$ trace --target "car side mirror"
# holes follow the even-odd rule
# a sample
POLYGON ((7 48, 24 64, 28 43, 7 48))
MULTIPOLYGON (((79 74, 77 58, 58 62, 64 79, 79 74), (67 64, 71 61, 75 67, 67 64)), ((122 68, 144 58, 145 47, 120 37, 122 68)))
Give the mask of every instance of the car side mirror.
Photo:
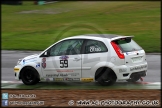
POLYGON ((49 51, 46 51, 46 53, 45 51, 43 55, 46 57, 49 57, 50 55, 49 51))

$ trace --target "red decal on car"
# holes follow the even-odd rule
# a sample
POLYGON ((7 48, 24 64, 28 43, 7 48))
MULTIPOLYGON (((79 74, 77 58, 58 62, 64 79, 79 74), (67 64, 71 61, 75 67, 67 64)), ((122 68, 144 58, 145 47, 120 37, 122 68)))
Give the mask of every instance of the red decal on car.
POLYGON ((42 58, 42 67, 45 68, 46 68, 46 58, 42 58))

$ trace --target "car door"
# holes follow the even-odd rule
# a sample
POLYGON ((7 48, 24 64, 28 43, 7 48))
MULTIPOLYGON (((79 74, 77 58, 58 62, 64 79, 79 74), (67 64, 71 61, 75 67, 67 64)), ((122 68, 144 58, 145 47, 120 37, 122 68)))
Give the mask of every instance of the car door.
POLYGON ((85 41, 84 48, 84 53, 82 55, 82 77, 85 78, 94 78, 95 71, 94 73, 93 69, 97 64, 102 62, 107 61, 108 51, 107 47, 106 46, 103 42, 98 40, 89 39, 85 41))
POLYGON ((50 56, 46 58, 46 68, 42 68, 43 76, 46 77, 50 78, 50 77, 55 79, 53 80, 80 80, 81 74, 81 61, 82 61, 81 49, 83 42, 83 40, 81 39, 68 39, 70 40, 65 40, 58 43, 49 49, 50 56))

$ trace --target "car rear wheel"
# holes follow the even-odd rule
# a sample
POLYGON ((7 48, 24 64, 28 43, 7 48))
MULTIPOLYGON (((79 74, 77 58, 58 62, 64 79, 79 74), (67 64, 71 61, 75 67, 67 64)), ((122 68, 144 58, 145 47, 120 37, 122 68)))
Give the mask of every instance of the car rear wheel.
POLYGON ((116 78, 117 79, 115 74, 111 69, 107 69, 103 72, 102 73, 101 77, 100 75, 99 78, 97 80, 100 85, 104 86, 108 86, 112 85, 116 82, 116 78))
POLYGON ((20 75, 23 83, 26 85, 33 85, 39 82, 39 79, 37 71, 33 68, 31 67, 27 67, 23 69, 20 75))

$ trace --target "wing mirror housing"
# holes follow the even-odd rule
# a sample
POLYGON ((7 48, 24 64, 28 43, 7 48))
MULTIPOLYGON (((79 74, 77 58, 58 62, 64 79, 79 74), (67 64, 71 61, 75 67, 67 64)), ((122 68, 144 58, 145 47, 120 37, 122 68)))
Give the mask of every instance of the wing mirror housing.
POLYGON ((45 51, 43 55, 45 57, 49 57, 50 55, 49 51, 45 51))

